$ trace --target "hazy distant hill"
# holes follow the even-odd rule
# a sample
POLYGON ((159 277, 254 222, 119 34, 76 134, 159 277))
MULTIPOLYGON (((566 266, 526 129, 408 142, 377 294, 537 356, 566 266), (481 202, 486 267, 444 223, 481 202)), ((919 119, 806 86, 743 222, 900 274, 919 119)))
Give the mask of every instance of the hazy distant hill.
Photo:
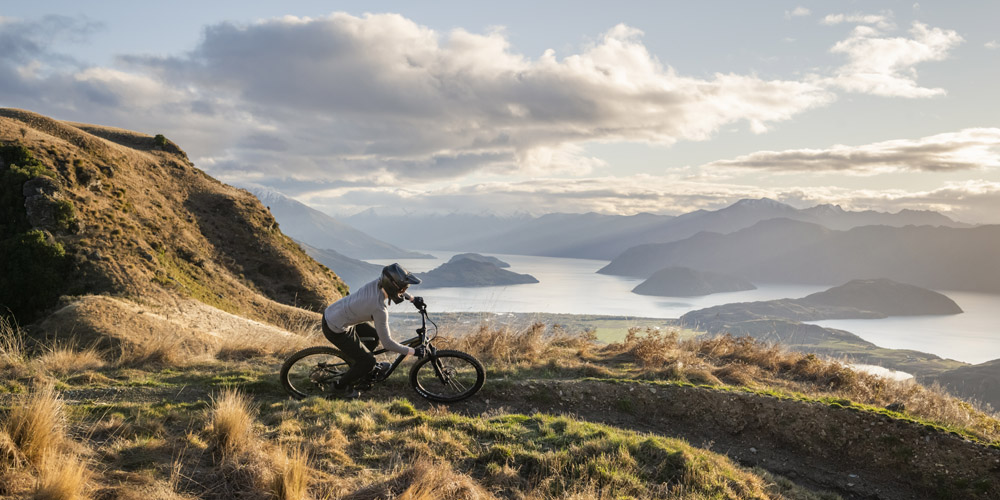
POLYGON ((958 368, 941 373, 935 376, 922 379, 921 383, 928 384, 936 382, 946 387, 949 392, 967 399, 988 403, 995 409, 1000 409, 1000 359, 976 365, 958 368))
POLYGON ((900 316, 958 314, 963 312, 959 305, 943 294, 919 287, 884 279, 858 279, 830 289, 812 294, 798 300, 799 304, 817 307, 850 308, 876 312, 886 316, 900 316))
POLYGON ((451 263, 464 259, 468 259, 476 261, 489 263, 501 268, 509 268, 510 264, 492 256, 486 256, 475 253, 461 253, 453 256, 448 262, 451 263))
POLYGON ((506 232, 533 218, 525 214, 506 217, 492 214, 468 214, 460 213, 446 214, 418 215, 403 213, 387 213, 383 210, 369 209, 342 219, 353 226, 365 228, 367 233, 377 238, 397 245, 428 250, 482 250, 468 245, 469 241, 506 232))
POLYGON ((521 216, 509 218, 454 214, 446 216, 380 216, 372 210, 346 219, 359 227, 372 227, 372 234, 395 244, 411 241, 418 247, 432 249, 459 249, 484 252, 600 259, 612 259, 628 248, 647 243, 664 243, 684 239, 704 231, 726 234, 751 226, 763 220, 785 218, 818 224, 833 229, 846 229, 866 225, 879 224, 895 226, 920 225, 967 227, 936 212, 904 210, 895 214, 871 211, 846 211, 835 205, 822 205, 802 210, 767 198, 757 200, 745 199, 715 211, 700 210, 678 216, 643 214, 626 216, 591 213, 581 214, 556 213, 535 217, 521 216))
POLYGON ((302 242, 298 242, 305 252, 314 259, 332 270, 353 290, 378 277, 383 266, 370 263, 348 257, 333 250, 325 249, 318 249, 302 242))
POLYGON ((405 250, 375 238, 351 226, 295 200, 276 192, 258 188, 247 189, 260 199, 271 211, 284 233, 315 248, 322 249, 330 249, 349 257, 357 259, 430 258, 425 254, 405 250))
POLYGON ((604 274, 644 277, 663 267, 680 266, 742 275, 756 283, 783 283, 828 284, 876 276, 939 290, 966 290, 995 293, 1000 292, 1000 261, 996 257, 996 249, 1000 247, 1000 225, 960 228, 920 226, 897 227, 883 226, 864 226, 845 231, 830 230, 819 225, 786 219, 772 219, 730 234, 701 233, 685 240, 664 244, 641 245, 624 252, 599 271, 604 274))
POLYGON ((747 335, 760 339, 781 344, 800 351, 821 353, 840 358, 847 357, 857 362, 873 364, 918 375, 937 374, 966 364, 917 351, 880 348, 850 332, 802 322, 830 319, 874 319, 897 315, 952 314, 962 312, 956 303, 945 295, 926 289, 882 279, 872 280, 855 280, 840 286, 799 299, 782 299, 720 305, 685 313, 678 321, 687 327, 713 334, 747 335))
POLYGON ((658 271, 632 290, 634 294, 675 297, 685 297, 700 296, 717 293, 750 290, 757 289, 752 283, 740 277, 726 274, 701 271, 683 267, 670 267, 658 271))
POLYGON ((594 213, 579 214, 548 214, 526 222, 504 233, 487 235, 477 239, 470 239, 460 247, 472 250, 502 253, 598 259, 610 258, 629 246, 627 242, 632 241, 639 235, 647 234, 651 228, 673 217, 641 213, 631 216, 606 215, 594 213))

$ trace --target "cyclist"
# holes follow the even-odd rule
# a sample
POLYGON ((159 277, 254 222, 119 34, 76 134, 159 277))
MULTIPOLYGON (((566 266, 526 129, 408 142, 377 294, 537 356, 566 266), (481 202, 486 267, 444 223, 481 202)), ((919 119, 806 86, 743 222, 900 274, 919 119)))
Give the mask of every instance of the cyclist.
POLYGON ((322 321, 322 329, 326 338, 344 353, 352 363, 351 367, 331 389, 331 395, 346 398, 360 398, 360 392, 354 385, 371 373, 376 364, 375 357, 362 345, 361 337, 377 337, 388 351, 420 357, 425 356, 425 349, 422 345, 416 349, 396 343, 391 337, 388 322, 388 299, 397 305, 404 300, 422 302, 421 298, 412 296, 405 292, 409 286, 419 284, 421 280, 396 263, 383 268, 380 277, 364 285, 351 294, 333 303, 325 309, 322 321))

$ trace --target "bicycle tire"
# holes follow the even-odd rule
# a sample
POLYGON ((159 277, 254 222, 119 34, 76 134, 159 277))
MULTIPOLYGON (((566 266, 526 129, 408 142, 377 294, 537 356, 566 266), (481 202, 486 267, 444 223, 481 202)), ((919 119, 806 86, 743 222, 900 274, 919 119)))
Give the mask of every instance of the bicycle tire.
POLYGON ((326 395, 330 385, 340 378, 351 367, 351 362, 342 356, 341 351, 332 347, 322 346, 315 346, 294 353, 282 365, 279 376, 282 385, 289 394, 296 399, 301 399, 311 396, 321 396, 326 395))
POLYGON ((461 401, 473 395, 481 389, 485 381, 486 376, 484 366, 474 357, 464 352, 451 350, 438 350, 435 355, 424 357, 416 362, 410 370, 410 382, 415 391, 423 397, 432 401, 446 403, 461 401))

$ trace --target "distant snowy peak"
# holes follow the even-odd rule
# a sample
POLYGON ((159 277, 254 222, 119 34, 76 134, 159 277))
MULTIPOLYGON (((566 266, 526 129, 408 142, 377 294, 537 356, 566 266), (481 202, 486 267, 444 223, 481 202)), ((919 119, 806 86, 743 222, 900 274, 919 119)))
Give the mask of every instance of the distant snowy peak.
POLYGON ((243 187, 256 197, 266 206, 273 204, 288 202, 291 198, 279 192, 263 187, 256 186, 252 187, 243 187))
POLYGON ((766 197, 765 198, 755 199, 741 199, 729 207, 729 209, 768 209, 786 211, 795 211, 796 209, 791 206, 766 197))
POLYGON ((840 205, 828 204, 822 204, 806 209, 804 209, 803 212, 826 215, 837 215, 847 213, 840 205))

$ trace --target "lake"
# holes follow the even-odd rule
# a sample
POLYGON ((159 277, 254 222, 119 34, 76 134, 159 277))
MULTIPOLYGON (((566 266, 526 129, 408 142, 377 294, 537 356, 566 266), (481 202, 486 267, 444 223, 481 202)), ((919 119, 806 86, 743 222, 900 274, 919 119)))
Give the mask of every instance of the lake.
MULTIPOLYGON (((540 283, 498 287, 421 289, 417 285, 409 292, 425 297, 431 311, 456 312, 529 313, 533 312, 663 318, 677 318, 690 311, 730 303, 802 297, 841 284, 837 283, 826 286, 759 284, 757 290, 715 294, 699 297, 656 297, 634 294, 630 291, 643 279, 596 274, 608 261, 516 255, 490 254, 510 263, 510 271, 534 276, 540 283)), ((965 312, 959 315, 941 316, 895 317, 878 320, 835 320, 816 322, 822 326, 846 330, 882 347, 912 349, 974 364, 1000 358, 1000 336, 997 332, 1000 316, 1000 296, 965 292, 942 292, 957 302, 965 312)), ((426 272, 444 263, 460 251, 419 251, 436 256, 432 259, 373 260, 369 262, 382 265, 398 262, 411 272, 426 272)))

